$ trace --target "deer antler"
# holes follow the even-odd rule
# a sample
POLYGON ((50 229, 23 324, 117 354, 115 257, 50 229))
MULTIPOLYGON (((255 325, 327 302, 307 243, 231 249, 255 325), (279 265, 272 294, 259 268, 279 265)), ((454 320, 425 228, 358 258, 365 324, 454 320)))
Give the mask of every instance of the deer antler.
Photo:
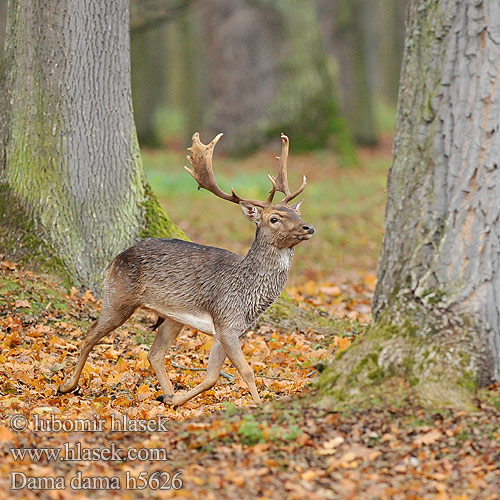
POLYGON ((210 143, 206 145, 201 142, 198 131, 192 137, 192 146, 187 150, 191 153, 187 157, 193 168, 184 167, 187 172, 198 182, 198 189, 203 188, 211 192, 221 198, 234 203, 247 202, 262 208, 265 208, 271 204, 276 191, 282 192, 285 196, 281 203, 286 204, 301 193, 304 189, 306 185, 306 176, 303 177, 303 183, 297 191, 291 194, 288 184, 287 173, 287 161, 289 145, 289 138, 285 135, 281 133, 282 145, 282 153, 279 158, 279 170, 277 179, 270 175, 269 176, 273 186, 266 202, 241 198, 231 187, 231 194, 226 193, 217 185, 212 165, 212 159, 214 147, 222 136, 222 133, 218 134, 210 143))
POLYGON ((279 169, 277 178, 270 175, 268 176, 273 186, 268 196, 267 203, 271 204, 273 200, 274 196, 277 191, 285 194, 285 198, 280 202, 284 205, 299 195, 305 188, 307 183, 306 177, 304 174, 302 184, 297 191, 291 194, 289 187, 287 173, 287 163, 289 147, 289 139, 285 134, 281 133, 282 147, 281 156, 276 158, 279 160, 279 169))
POLYGON ((187 150, 191 153, 187 157, 194 169, 192 170, 185 166, 185 170, 198 182, 198 189, 203 188, 211 192, 217 196, 228 201, 238 204, 241 202, 247 202, 265 209, 267 203, 260 201, 241 198, 231 187, 231 194, 226 193, 217 185, 213 171, 212 162, 213 151, 215 146, 223 134, 219 134, 207 145, 203 144, 200 139, 198 131, 192 137, 192 146, 187 150))

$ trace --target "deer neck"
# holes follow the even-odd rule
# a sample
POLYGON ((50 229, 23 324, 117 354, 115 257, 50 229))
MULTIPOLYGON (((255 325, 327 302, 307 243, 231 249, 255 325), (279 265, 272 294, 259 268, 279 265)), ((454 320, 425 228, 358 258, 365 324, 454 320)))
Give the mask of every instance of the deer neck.
POLYGON ((246 256, 243 261, 244 265, 253 269, 258 270, 257 274, 270 277, 277 274, 285 274, 287 277, 294 251, 293 248, 279 248, 275 246, 257 229, 256 236, 246 256))
POLYGON ((246 284, 244 292, 246 301, 249 306, 247 320, 252 322, 273 303, 283 290, 286 283, 293 255, 293 248, 278 248, 274 246, 257 230, 256 237, 246 256, 241 262, 240 270, 243 278, 243 282, 246 284))

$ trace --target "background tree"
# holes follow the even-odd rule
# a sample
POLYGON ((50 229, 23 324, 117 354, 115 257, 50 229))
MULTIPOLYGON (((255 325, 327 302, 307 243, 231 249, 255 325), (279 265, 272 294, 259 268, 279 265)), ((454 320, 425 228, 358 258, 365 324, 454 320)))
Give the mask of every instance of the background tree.
POLYGON ((339 84, 340 106, 343 115, 346 119, 354 140, 359 144, 372 146, 377 143, 378 138, 374 106, 375 102, 373 93, 370 85, 367 56, 367 28, 371 21, 367 15, 370 11, 366 7, 366 2, 359 0, 321 0, 320 5, 322 31, 325 45, 329 55, 335 59, 337 64, 337 79, 339 84))
MULTIPOLYGON (((4 53, 5 31, 7 15, 7 0, 0 0, 0 90, 4 85, 4 78, 5 74, 4 69, 4 62, 5 58, 4 53)), ((4 110, 0 109, 0 131, 2 127, 2 124, 5 120, 5 115, 4 110)), ((3 152, 0 152, 0 162, 3 157, 3 152)))
POLYGON ((385 132, 392 128, 392 109, 396 100, 403 43, 405 0, 368 0, 364 1, 318 0, 308 2, 265 0, 240 0, 228 3, 217 0, 202 2, 191 0, 131 0, 131 29, 133 54, 136 40, 142 40, 137 63, 132 60, 134 108, 137 113, 137 128, 142 143, 158 141, 158 130, 152 132, 154 109, 161 109, 156 121, 163 143, 170 145, 186 144, 194 129, 206 124, 205 133, 211 134, 223 129, 227 132, 223 147, 229 152, 242 153, 263 145, 280 126, 295 130, 305 139, 300 148, 309 149, 332 145, 343 152, 344 158, 353 159, 350 135, 360 144, 374 145, 378 139, 377 122, 385 132), (167 78, 168 95, 163 98, 151 89, 151 84, 161 67, 167 78), (168 37, 167 46, 161 36, 146 35, 148 31, 159 33, 161 24, 166 22, 168 37), (147 57, 162 50, 167 53, 167 57, 147 57), (169 70, 164 70, 167 58, 169 70), (145 136, 142 132, 143 128, 149 130, 145 136))
POLYGON ((317 3, 294 0, 237 0, 229 3, 223 0, 212 0, 203 4, 202 14, 205 31, 205 45, 212 96, 211 107, 210 131, 221 130, 227 134, 224 146, 230 151, 239 152, 251 150, 283 130, 295 138, 294 147, 298 149, 324 146, 332 135, 337 136, 337 145, 347 151, 350 147, 348 134, 341 121, 333 93, 333 82, 328 70, 325 50, 320 36, 317 3))
POLYGON ((195 1, 191 0, 130 0, 131 34, 135 35, 149 31, 158 27, 169 21, 175 20, 178 17, 183 15, 195 1))
POLYGON ((7 13, 7 1, 5 0, 0 0, 0 51, 2 51, 1 55, 3 56, 4 41, 5 35, 5 29, 7 13))
POLYGON ((6 43, 6 71, 1 110, 5 115, 1 125, 2 155, 0 165, 0 241, 2 252, 17 259, 29 259, 31 263, 55 265, 72 281, 95 290, 99 287, 102 271, 116 254, 142 236, 180 234, 163 212, 153 195, 143 172, 133 119, 130 86, 129 23, 128 0, 106 2, 59 0, 22 0, 9 3, 6 43))
POLYGON ((467 405, 475 388, 500 379, 500 281, 497 276, 500 265, 500 189, 498 161, 500 154, 500 86, 498 62, 500 58, 500 6, 496 0, 472 3, 453 0, 413 1, 410 7, 397 122, 393 164, 389 176, 385 233, 373 306, 377 321, 370 333, 363 337, 324 376, 323 385, 332 389, 334 399, 356 397, 355 393, 387 398, 397 397, 410 391, 421 401, 437 405, 467 405))
POLYGON ((165 126, 159 127, 159 112, 165 113, 165 108, 183 118, 184 139, 190 139, 193 131, 200 128, 202 123, 200 86, 203 78, 199 70, 202 65, 202 59, 196 56, 200 53, 197 16, 193 0, 178 0, 173 2, 165 0, 130 0, 131 13, 130 17, 132 93, 134 110, 134 118, 140 146, 160 147, 165 126))
POLYGON ((199 9, 187 9, 167 26, 168 36, 168 55, 176 66, 175 75, 171 74, 169 82, 169 99, 166 105, 182 116, 184 133, 188 145, 191 145, 192 132, 203 128, 206 120, 206 110, 209 106, 209 91, 207 83, 206 64, 205 58, 201 56, 203 49, 202 25, 199 9))
POLYGON ((377 3, 374 19, 379 41, 380 52, 379 57, 372 59, 372 70, 374 74, 373 81, 378 93, 388 103, 396 102, 398 94, 400 80, 401 62, 403 53, 405 34, 405 18, 409 0, 384 0, 377 3))
POLYGON ((167 64, 165 56, 166 39, 164 26, 159 26, 136 33, 131 33, 130 45, 131 49, 131 65, 132 93, 135 124, 140 145, 155 147, 160 145, 156 123, 156 113, 165 100, 166 92, 166 82, 167 64))

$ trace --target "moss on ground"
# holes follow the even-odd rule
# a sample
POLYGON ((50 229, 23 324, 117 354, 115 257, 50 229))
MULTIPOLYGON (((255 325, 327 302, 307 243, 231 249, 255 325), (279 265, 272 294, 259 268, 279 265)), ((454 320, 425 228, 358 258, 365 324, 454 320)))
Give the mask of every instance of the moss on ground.
POLYGON ((330 336, 331 335, 345 336, 346 321, 335 319, 329 316, 322 315, 319 309, 311 307, 307 309, 300 307, 292 300, 284 294, 257 320, 259 325, 268 325, 286 330, 303 330, 312 329, 319 333, 330 336))
MULTIPOLYGON (((444 329, 439 326, 439 320, 421 308, 410 310, 403 308, 398 313, 386 313, 362 335, 324 371, 318 382, 320 405, 333 409, 344 409, 351 406, 366 408, 378 404, 397 406, 410 398, 427 408, 441 408, 445 406, 470 410, 475 409, 474 400, 478 387, 477 362, 473 354, 475 333, 466 321, 456 320, 452 328, 444 329)), ((448 320, 452 314, 447 311, 448 320)))

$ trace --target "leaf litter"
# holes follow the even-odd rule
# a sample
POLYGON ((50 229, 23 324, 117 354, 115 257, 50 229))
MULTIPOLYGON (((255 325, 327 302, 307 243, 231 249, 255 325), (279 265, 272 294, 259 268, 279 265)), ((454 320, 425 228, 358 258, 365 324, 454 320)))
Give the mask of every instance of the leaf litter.
MULTIPOLYGON (((11 261, 1 261, 0 272, 0 499, 5 491, 12 498, 134 498, 279 499, 411 499, 430 498, 438 500, 499 499, 499 414, 500 385, 492 386, 473 414, 446 410, 432 415, 409 402, 402 407, 340 413, 319 409, 313 402, 315 366, 331 361, 371 319, 369 305, 376 278, 369 273, 354 282, 324 283, 308 282, 287 292, 299 303, 313 305, 328 315, 348 320, 344 334, 328 336, 314 331, 284 331, 263 325, 248 334, 242 349, 255 372, 258 388, 265 405, 254 407, 245 385, 234 368, 227 362, 222 369, 231 377, 221 377, 216 386, 179 408, 168 407, 154 399, 162 393, 147 359, 155 317, 143 311, 94 348, 82 373, 80 393, 57 397, 56 390, 73 367, 88 326, 98 315, 99 304, 90 291, 80 294, 75 288, 68 294, 49 278, 24 270, 11 261), (168 451, 168 460, 80 461, 14 459, 9 448, 60 448, 76 442, 94 449, 116 445, 123 449, 160 447, 168 451), (168 432, 35 432, 32 424, 36 414, 41 418, 57 417, 62 420, 127 418, 149 420, 168 417, 168 432), (66 487, 60 490, 9 490, 13 471, 32 477, 64 477, 119 478, 121 489, 86 489, 66 487), (182 471, 182 489, 159 490, 153 481, 146 489, 123 489, 127 476, 173 473, 182 471), (23 414, 31 424, 22 432, 14 432, 9 425, 11 416, 23 414)), ((167 356, 167 370, 176 390, 187 390, 202 381, 213 339, 185 328, 167 356)))

